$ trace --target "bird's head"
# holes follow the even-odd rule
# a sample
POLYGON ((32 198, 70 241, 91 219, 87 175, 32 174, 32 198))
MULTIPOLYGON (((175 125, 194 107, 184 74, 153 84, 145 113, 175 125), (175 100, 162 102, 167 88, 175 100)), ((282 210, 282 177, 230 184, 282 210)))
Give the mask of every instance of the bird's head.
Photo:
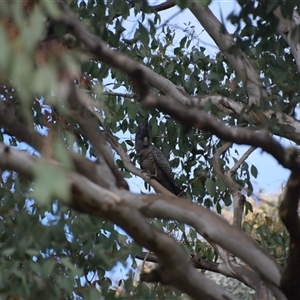
POLYGON ((148 122, 141 122, 143 123, 139 123, 136 131, 135 142, 135 147, 137 152, 141 151, 142 149, 147 148, 150 144, 150 136, 149 131, 148 122))

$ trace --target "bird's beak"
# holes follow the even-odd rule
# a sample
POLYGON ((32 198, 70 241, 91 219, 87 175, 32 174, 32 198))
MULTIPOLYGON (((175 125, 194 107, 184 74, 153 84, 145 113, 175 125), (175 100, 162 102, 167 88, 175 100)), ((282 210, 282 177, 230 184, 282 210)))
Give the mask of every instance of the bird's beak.
POLYGON ((148 139, 149 138, 145 137, 143 139, 143 143, 146 147, 148 144, 148 139))

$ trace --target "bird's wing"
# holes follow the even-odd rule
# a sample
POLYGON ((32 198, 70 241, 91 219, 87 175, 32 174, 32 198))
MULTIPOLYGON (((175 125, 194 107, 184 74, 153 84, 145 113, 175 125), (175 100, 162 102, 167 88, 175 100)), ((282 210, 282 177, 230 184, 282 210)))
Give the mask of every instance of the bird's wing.
POLYGON ((151 152, 154 158, 155 162, 161 170, 166 178, 166 180, 168 180, 170 184, 173 188, 173 193, 176 194, 180 192, 180 191, 179 187, 175 184, 174 177, 174 175, 170 166, 169 162, 167 158, 164 154, 163 152, 153 145, 151 145, 151 152))

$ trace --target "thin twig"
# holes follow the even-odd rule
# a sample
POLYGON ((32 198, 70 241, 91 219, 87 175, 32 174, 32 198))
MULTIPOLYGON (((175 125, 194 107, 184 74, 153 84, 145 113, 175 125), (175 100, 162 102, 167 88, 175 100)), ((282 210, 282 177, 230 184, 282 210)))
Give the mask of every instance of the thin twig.
POLYGON ((234 165, 230 170, 229 173, 230 176, 233 176, 236 172, 237 170, 245 160, 249 157, 251 153, 257 149, 257 147, 251 146, 243 155, 234 165))

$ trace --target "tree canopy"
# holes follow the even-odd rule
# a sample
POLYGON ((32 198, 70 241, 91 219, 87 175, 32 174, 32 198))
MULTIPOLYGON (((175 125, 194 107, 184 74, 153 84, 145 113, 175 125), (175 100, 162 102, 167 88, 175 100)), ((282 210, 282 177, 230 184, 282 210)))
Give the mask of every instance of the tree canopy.
POLYGON ((206 275, 206 270, 233 278, 253 289, 256 299, 300 299, 300 221, 298 213, 298 202, 300 195, 300 160, 297 146, 300 142, 300 123, 297 118, 299 98, 300 48, 299 3, 292 1, 235 1, 240 9, 218 20, 210 8, 210 1, 196 1, 168 0, 152 6, 145 0, 120 1, 116 0, 56 1, 21 0, 17 1, 0 1, 0 153, 1 186, 0 215, 0 296, 4 299, 173 299, 188 297, 196 299, 238 299, 242 297, 206 275), (291 173, 272 218, 253 215, 252 222, 244 221, 245 214, 252 214, 252 206, 248 199, 253 193, 252 179, 266 166, 248 164, 247 159, 258 148, 272 156, 291 173), (167 156, 177 184, 184 189, 184 197, 178 197, 163 187, 152 174, 140 169, 134 143, 136 128, 143 121, 149 121, 152 142, 167 156), (212 39, 218 49, 216 55, 209 53, 199 37, 198 28, 188 22, 174 26, 171 19, 162 22, 160 12, 177 6, 180 14, 186 8, 212 39), (126 271, 121 280, 111 272, 121 264, 126 271), (249 150, 239 154, 234 145, 249 145, 249 150), (283 147, 279 138, 290 140, 296 147, 283 147), (232 216, 230 223, 221 216, 228 207, 232 216), (144 267, 146 261, 155 262, 155 267, 148 272, 144 267), (236 29, 232 35, 225 28, 229 21, 236 29), (138 280, 135 275, 136 269, 141 269, 138 280))

